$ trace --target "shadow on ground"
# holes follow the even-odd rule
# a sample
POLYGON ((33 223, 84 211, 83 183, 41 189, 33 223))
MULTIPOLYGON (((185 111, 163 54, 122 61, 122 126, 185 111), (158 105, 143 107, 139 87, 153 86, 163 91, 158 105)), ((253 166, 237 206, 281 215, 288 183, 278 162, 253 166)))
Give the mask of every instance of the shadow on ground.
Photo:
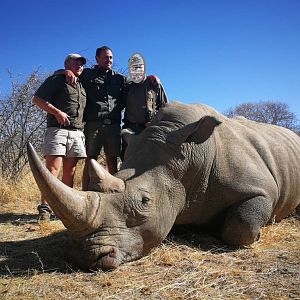
POLYGON ((9 275, 13 276, 24 275, 34 275, 38 273, 47 273, 56 271, 64 273, 69 272, 73 269, 67 263, 64 258, 64 245, 68 238, 67 234, 63 232, 64 233, 57 233, 47 237, 39 238, 30 240, 2 242, 0 244, 0 252, 1 256, 0 267, 0 275, 9 275))
MULTIPOLYGON (((55 233, 48 236, 31 239, 27 239, 20 241, 10 241, 0 242, 0 276, 16 276, 33 275, 43 273, 50 273, 54 272, 65 273, 70 273, 79 269, 74 267, 71 263, 67 262, 65 250, 70 246, 70 237, 67 231, 62 232, 55 233)), ((196 248, 200 251, 210 251, 216 253, 222 253, 236 250, 226 246, 211 234, 193 227, 185 226, 182 226, 173 228, 164 243, 172 242, 181 245, 185 245, 189 247, 196 248)), ((6 213, 0 215, 0 223, 18 226, 26 224, 37 224, 37 216, 32 214, 20 214, 6 213)))
MULTIPOLYGON (((17 226, 18 225, 31 224, 35 224, 37 223, 38 215, 36 214, 23 214, 7 213, 4 213, 0 214, 0 224, 2 224, 9 223, 17 226)), ((50 218, 53 220, 56 218, 53 216, 50 218)))
MULTIPOLYGON (((65 255, 65 245, 69 243, 70 239, 69 234, 65 231, 52 234, 47 236, 34 238, 30 239, 26 239, 26 232, 29 230, 24 226, 24 239, 20 241, 20 229, 16 231, 16 240, 6 241, 0 241, 0 276, 13 276, 34 275, 40 273, 58 272, 67 273, 72 271, 72 266, 66 262, 65 255)), ((0 224, 6 224, 10 226, 37 225, 37 215, 31 214, 23 214, 5 213, 0 215, 0 224)), ((6 233, 2 232, 3 236, 6 233)), ((21 234, 23 232, 21 228, 21 234)))
POLYGON ((202 251, 209 251, 213 253, 219 253, 232 252, 245 247, 231 247, 223 243, 218 237, 219 234, 214 229, 213 231, 203 228, 197 226, 189 225, 175 225, 170 232, 167 237, 167 242, 170 241, 179 244, 188 246, 192 248, 196 248, 202 251))

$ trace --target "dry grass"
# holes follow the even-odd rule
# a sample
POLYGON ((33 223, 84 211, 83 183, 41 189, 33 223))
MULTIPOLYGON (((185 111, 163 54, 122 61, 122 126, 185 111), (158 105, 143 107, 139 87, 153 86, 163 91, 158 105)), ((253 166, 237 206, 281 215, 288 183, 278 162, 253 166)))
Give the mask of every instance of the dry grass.
POLYGON ((263 229, 260 241, 246 249, 230 249, 214 238, 204 233, 198 234, 189 229, 169 235, 168 239, 143 259, 123 265, 115 271, 87 273, 75 269, 64 260, 64 245, 68 240, 68 236, 60 221, 53 221, 47 224, 37 224, 35 215, 39 194, 31 175, 17 186, 10 187, 3 181, 0 188, 1 201, 0 206, 0 299, 163 299, 300 299, 300 242, 299 219, 293 216, 263 229))

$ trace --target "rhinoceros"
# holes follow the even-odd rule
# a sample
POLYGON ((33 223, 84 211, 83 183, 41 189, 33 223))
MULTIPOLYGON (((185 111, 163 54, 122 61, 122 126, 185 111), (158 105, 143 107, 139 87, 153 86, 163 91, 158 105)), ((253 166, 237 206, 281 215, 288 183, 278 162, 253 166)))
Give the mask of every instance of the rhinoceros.
POLYGON ((126 139, 129 143, 121 169, 115 176, 111 175, 94 160, 90 166, 92 181, 91 189, 86 192, 76 190, 66 186, 48 172, 31 145, 28 146, 29 159, 36 182, 53 210, 72 235, 73 245, 69 253, 75 263, 82 268, 94 270, 100 269, 107 270, 116 268, 122 263, 135 260, 145 255, 166 237, 174 224, 191 224, 208 227, 217 227, 223 242, 230 245, 238 246, 249 245, 259 238, 261 228, 269 222, 278 221, 290 214, 300 204, 300 138, 290 130, 273 125, 254 122, 243 118, 229 119, 207 105, 171 103, 159 111, 150 124, 142 133, 136 136, 128 135, 126 139))

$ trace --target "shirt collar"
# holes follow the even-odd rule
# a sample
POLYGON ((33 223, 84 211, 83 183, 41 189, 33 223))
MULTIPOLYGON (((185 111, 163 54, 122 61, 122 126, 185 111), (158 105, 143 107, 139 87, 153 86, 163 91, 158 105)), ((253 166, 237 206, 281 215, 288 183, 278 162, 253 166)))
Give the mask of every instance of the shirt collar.
POLYGON ((111 69, 106 71, 107 70, 105 70, 100 67, 98 66, 100 65, 95 65, 94 67, 97 71, 97 73, 102 74, 108 74, 106 75, 110 74, 114 73, 113 72, 111 69))

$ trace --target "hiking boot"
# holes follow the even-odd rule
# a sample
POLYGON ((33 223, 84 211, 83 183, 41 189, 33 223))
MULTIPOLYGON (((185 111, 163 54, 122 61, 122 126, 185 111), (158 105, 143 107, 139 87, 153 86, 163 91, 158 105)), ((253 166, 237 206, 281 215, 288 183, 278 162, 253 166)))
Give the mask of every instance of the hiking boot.
POLYGON ((51 208, 46 204, 42 204, 38 205, 37 209, 39 213, 39 215, 38 220, 41 221, 50 221, 51 216, 52 212, 51 208))

